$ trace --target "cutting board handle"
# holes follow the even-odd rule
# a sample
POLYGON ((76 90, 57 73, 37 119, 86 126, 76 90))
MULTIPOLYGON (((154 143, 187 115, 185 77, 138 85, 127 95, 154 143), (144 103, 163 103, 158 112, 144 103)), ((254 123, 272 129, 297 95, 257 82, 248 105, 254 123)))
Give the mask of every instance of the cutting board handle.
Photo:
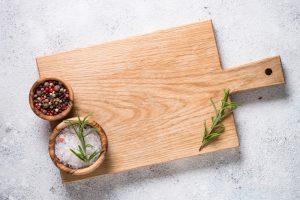
POLYGON ((285 83, 280 57, 279 56, 275 56, 258 61, 247 64, 242 65, 228 70, 223 70, 224 79, 226 81, 231 92, 238 92, 253 89, 269 86, 281 84, 285 83))

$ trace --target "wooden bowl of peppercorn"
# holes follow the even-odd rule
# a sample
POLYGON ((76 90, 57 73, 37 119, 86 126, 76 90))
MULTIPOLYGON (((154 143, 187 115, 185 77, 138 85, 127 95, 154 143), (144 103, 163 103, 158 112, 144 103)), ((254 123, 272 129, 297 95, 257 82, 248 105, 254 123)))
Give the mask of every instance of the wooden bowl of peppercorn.
POLYGON ((31 88, 29 95, 29 103, 32 110, 37 116, 43 119, 50 121, 54 121, 62 119, 68 115, 72 109, 74 100, 74 94, 72 89, 70 85, 65 81, 61 79, 57 78, 47 77, 49 78, 43 78, 36 81, 31 88))

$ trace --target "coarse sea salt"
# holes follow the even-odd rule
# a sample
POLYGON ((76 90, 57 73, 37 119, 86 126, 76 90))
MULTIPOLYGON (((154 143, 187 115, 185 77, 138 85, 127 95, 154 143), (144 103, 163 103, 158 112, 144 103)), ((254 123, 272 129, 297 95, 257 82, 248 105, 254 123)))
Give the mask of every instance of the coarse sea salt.
MULTIPOLYGON (((88 166, 94 163, 99 157, 99 155, 97 156, 88 163, 86 163, 81 160, 69 150, 71 149, 76 150, 80 144, 80 141, 72 127, 65 127, 56 138, 55 147, 55 153, 57 157, 63 164, 72 168, 75 169, 83 168, 88 166)), ((95 129, 88 125, 84 128, 85 142, 86 144, 90 144, 94 147, 88 147, 86 150, 88 156, 90 155, 96 150, 101 153, 101 142, 100 137, 95 129)), ((74 124, 74 128, 77 130, 79 126, 74 124)))

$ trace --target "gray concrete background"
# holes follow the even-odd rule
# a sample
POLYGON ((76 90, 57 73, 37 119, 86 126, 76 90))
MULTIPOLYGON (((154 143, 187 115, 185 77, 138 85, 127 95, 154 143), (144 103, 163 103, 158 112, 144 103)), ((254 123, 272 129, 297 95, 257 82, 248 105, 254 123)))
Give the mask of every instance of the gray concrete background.
POLYGON ((106 1, 88 0, 69 1, 55 0, 48 1, 8 0, 0 0, 0 122, 0 199, 214 199, 288 199, 300 199, 300 58, 300 0, 271 1, 263 0, 222 1, 146 0, 142 1, 134 0, 129 1, 119 0, 106 1), (29 88, 38 77, 35 61, 35 57, 121 38, 199 21, 213 19, 221 58, 224 68, 227 68, 274 55, 281 55, 287 84, 280 87, 276 87, 234 95, 234 99, 244 105, 235 112, 236 122, 241 144, 240 148, 138 169, 123 173, 101 177, 68 185, 62 185, 58 171, 52 163, 47 153, 47 138, 49 131, 48 123, 37 118, 30 110, 27 99, 29 88))

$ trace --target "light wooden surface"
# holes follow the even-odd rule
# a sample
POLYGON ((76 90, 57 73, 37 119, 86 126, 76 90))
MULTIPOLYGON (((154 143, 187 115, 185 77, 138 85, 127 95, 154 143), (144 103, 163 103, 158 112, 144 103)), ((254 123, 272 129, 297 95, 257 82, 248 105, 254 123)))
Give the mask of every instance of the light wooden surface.
POLYGON ((213 110, 209 98, 213 98, 217 101, 223 96, 223 89, 228 88, 234 92, 285 83, 279 57, 274 57, 228 70, 222 72, 211 21, 202 22, 117 41, 48 56, 37 58, 37 63, 41 77, 58 76, 68 81, 74 90, 75 100, 75 108, 82 114, 93 111, 95 119, 101 124, 107 134, 109 145, 106 159, 101 167, 91 174, 83 176, 73 176, 61 172, 63 182, 69 182, 99 175, 119 172, 143 166, 150 165, 238 146, 239 142, 235 127, 233 116, 229 117, 224 123, 226 130, 217 140, 206 147, 199 153, 198 149, 201 143, 204 120, 209 120, 213 114, 213 110), (269 76, 265 74, 265 68, 271 68, 273 72, 269 76))

